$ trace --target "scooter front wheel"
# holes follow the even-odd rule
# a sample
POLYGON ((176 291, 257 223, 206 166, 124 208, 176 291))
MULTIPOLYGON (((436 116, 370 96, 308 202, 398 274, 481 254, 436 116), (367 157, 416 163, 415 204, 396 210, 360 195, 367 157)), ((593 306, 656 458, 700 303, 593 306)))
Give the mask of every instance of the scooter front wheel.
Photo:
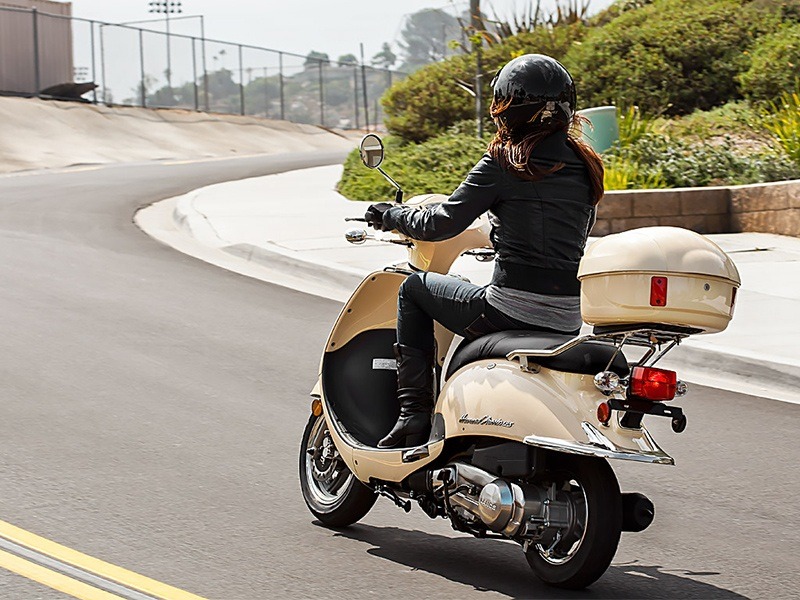
POLYGON ((325 419, 323 415, 317 416, 312 415, 305 428, 300 448, 299 465, 300 482, 304 499, 311 513, 325 526, 335 528, 346 527, 358 521, 366 515, 377 500, 377 495, 357 479, 344 462, 334 444, 325 419))

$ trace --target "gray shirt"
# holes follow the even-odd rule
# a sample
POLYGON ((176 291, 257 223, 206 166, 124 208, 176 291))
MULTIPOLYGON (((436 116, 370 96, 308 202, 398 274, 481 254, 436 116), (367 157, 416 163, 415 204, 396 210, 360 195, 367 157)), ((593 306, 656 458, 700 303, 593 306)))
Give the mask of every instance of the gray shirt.
POLYGON ((489 285, 486 289, 486 299, 489 304, 499 311, 517 320, 530 325, 568 332, 579 329, 582 324, 579 296, 568 296, 546 295, 511 288, 489 285))

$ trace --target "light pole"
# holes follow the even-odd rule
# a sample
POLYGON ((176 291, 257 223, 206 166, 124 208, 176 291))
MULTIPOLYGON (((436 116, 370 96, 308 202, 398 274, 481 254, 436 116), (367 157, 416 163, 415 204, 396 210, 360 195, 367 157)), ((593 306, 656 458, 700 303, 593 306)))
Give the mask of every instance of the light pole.
POLYGON ((172 96, 172 85, 171 54, 170 29, 170 14, 182 14, 182 2, 179 0, 157 0, 148 2, 150 7, 148 12, 152 13, 165 14, 166 30, 167 68, 166 74, 167 78, 167 83, 170 96, 172 96))

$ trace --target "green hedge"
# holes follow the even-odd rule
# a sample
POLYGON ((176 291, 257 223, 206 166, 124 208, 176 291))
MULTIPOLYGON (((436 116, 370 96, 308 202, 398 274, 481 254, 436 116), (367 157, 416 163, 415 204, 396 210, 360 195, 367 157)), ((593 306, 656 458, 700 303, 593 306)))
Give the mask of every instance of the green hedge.
MULTIPOLYGON (((386 115, 385 125, 390 133, 409 141, 420 142, 435 136, 459 121, 475 118, 475 99, 455 83, 459 80, 473 84, 476 69, 474 55, 460 55, 424 67, 391 87, 381 100, 386 115)), ((527 53, 542 53, 559 58, 564 56, 575 41, 580 40, 587 29, 581 24, 551 28, 542 27, 531 32, 518 35, 503 42, 486 48, 483 53, 483 62, 486 78, 484 89, 485 106, 488 112, 491 96, 489 84, 495 72, 512 58, 527 53)))
POLYGON ((750 68, 739 76, 743 92, 748 97, 757 101, 774 101, 781 92, 793 89, 800 74, 800 24, 786 25, 777 32, 760 38, 752 50, 750 68))
POLYGON ((635 9, 623 12, 601 27, 592 28, 580 44, 573 46, 565 58, 565 64, 575 78, 579 93, 589 105, 637 105, 648 114, 685 114, 697 109, 705 110, 741 96, 735 77, 750 66, 747 51, 757 36, 778 29, 781 19, 780 13, 775 7, 739 0, 657 0, 635 9))
POLYGON ((623 164, 633 173, 626 185, 626 189, 653 187, 699 187, 713 185, 738 185, 800 178, 800 166, 779 148, 766 148, 756 151, 748 151, 730 137, 722 137, 711 142, 676 139, 660 133, 648 133, 630 145, 613 147, 605 157, 610 165, 623 164))
MULTIPOLYGON (((441 135, 421 144, 400 142, 397 138, 389 137, 385 138, 386 156, 382 168, 403 187, 405 197, 428 193, 450 193, 461 183, 468 172, 480 159, 487 147, 488 139, 480 140, 473 134, 455 132, 441 135)), ((354 150, 346 159, 342 178, 337 188, 340 193, 350 199, 373 202, 391 201, 394 197, 394 188, 376 171, 367 169, 361 162, 358 150, 354 150)))

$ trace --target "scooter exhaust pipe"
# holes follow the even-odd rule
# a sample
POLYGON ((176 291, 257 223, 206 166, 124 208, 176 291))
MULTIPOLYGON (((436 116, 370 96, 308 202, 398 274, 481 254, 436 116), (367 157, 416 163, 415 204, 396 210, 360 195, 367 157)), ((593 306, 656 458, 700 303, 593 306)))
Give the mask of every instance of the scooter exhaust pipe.
POLYGON ((640 532, 647 528, 652 522, 654 518, 654 504, 647 497, 640 493, 622 493, 622 511, 623 515, 622 526, 622 531, 631 532, 640 532))

